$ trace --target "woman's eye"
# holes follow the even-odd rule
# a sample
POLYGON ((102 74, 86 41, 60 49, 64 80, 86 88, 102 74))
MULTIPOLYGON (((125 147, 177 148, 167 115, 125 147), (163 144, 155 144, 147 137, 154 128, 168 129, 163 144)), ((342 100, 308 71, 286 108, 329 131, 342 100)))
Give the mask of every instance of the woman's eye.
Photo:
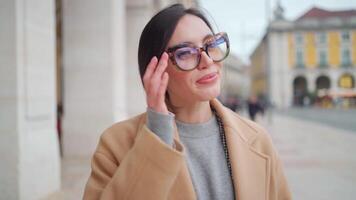
POLYGON ((186 59, 190 58, 194 53, 195 55, 195 53, 194 49, 186 48, 185 49, 179 50, 176 52, 176 57, 179 59, 186 59))
POLYGON ((177 53, 177 57, 181 59, 190 55, 190 51, 184 51, 177 53))
POLYGON ((221 37, 208 44, 208 47, 213 48, 214 48, 220 45, 221 44, 222 44, 225 42, 224 38, 221 37))

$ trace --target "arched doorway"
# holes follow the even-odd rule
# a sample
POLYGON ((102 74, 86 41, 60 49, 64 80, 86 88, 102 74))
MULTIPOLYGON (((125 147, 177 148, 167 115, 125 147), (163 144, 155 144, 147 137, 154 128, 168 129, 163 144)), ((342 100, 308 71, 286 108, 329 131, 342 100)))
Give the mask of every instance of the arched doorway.
POLYGON ((308 93, 307 88, 307 81, 305 77, 301 76, 298 76, 294 79, 293 84, 293 105, 298 106, 303 106, 304 104, 304 97, 306 97, 308 93))
POLYGON ((354 78, 351 74, 347 73, 346 73, 341 76, 340 77, 338 81, 338 86, 341 88, 346 89, 350 89, 355 88, 355 82, 354 78))
POLYGON ((330 78, 324 75, 320 76, 316 79, 316 88, 317 90, 326 89, 330 89, 331 85, 330 80, 330 78))
POLYGON ((341 90, 339 94, 337 96, 336 101, 337 105, 343 107, 343 108, 347 108, 356 107, 356 93, 353 89, 355 88, 355 80, 353 75, 349 73, 345 73, 341 75, 338 81, 338 86, 341 90))
POLYGON ((329 93, 329 89, 331 88, 331 84, 330 79, 329 77, 325 75, 320 75, 316 80, 316 96, 317 94, 316 100, 315 102, 317 106, 319 106, 323 108, 330 108, 334 105, 333 104, 332 98, 329 93))

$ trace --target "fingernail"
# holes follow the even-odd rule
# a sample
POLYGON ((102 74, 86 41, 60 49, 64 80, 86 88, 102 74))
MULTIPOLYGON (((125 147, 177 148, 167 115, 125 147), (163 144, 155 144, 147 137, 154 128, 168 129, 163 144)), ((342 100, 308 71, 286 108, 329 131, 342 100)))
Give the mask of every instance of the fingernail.
POLYGON ((155 55, 154 58, 153 56, 150 62, 153 62, 158 59, 156 57, 155 55))

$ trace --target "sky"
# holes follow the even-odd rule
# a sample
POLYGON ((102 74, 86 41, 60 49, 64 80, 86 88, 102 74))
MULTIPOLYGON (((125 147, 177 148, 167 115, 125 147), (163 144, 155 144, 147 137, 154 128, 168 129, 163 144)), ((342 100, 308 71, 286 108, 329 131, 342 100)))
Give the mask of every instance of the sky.
MULTIPOLYGON (((268 20, 267 19, 268 13, 273 14, 273 10, 275 7, 277 0, 199 0, 199 3, 212 22, 215 27, 220 31, 224 31, 228 33, 231 45, 231 51, 245 62, 249 62, 249 56, 260 41, 265 31, 268 20)), ((289 20, 294 20, 314 6, 325 9, 332 10, 356 9, 356 0, 280 0, 281 4, 284 9, 284 17, 289 20)))

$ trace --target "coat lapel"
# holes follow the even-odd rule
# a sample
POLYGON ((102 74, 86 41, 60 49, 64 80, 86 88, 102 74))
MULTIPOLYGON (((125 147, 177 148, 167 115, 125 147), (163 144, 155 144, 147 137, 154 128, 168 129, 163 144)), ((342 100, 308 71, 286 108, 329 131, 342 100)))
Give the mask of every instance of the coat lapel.
POLYGON ((251 145, 257 137, 257 130, 250 126, 234 113, 223 106, 219 101, 215 99, 211 101, 212 106, 216 109, 223 122, 228 148, 234 181, 234 187, 237 194, 237 199, 267 199, 268 184, 269 180, 270 165, 269 157, 258 152, 251 145))

